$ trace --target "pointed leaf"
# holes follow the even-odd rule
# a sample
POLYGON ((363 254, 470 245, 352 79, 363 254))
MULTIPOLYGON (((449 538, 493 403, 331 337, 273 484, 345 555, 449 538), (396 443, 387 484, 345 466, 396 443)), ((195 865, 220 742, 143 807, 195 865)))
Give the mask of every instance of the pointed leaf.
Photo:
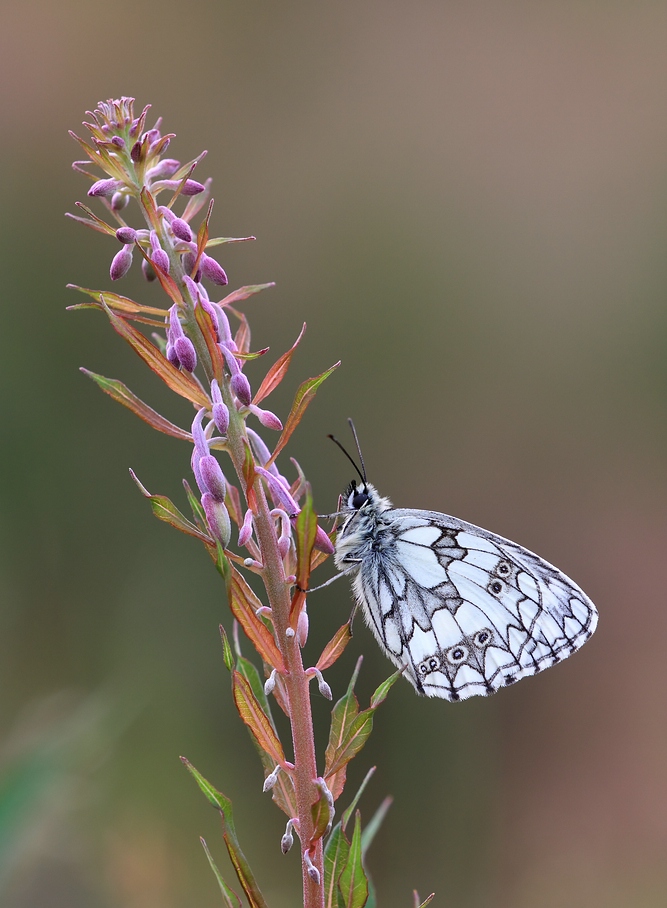
POLYGON ((158 519, 168 523, 183 532, 211 545, 213 540, 202 532, 182 514, 168 497, 150 494, 141 483, 134 472, 130 470, 130 474, 144 496, 148 499, 154 514, 158 519))
POLYGON ((380 684, 373 694, 370 701, 370 707, 374 710, 385 701, 389 691, 402 674, 404 669, 400 669, 380 684))
POLYGON ((254 240, 257 238, 253 236, 247 236, 245 237, 218 237, 210 238, 207 242, 206 249, 224 244, 244 242, 254 240))
POLYGON ((224 627, 221 624, 219 627, 223 650, 223 660, 228 670, 232 672, 234 668, 234 658, 232 649, 224 627))
POLYGON ((124 318, 115 315, 108 306, 104 306, 113 328, 125 339, 145 362, 165 383, 169 388, 190 401, 198 407, 209 407, 210 403, 206 395, 192 377, 181 372, 173 366, 153 344, 124 318))
POLYGON ((325 670, 336 662, 343 652, 352 637, 349 621, 342 626, 324 648, 317 662, 316 667, 321 671, 325 670))
POLYGON ((224 880, 212 856, 205 840, 200 836, 200 841, 205 851, 207 858, 217 880, 226 908, 242 908, 242 903, 239 897, 228 886, 224 880))
POLYGON ((101 389, 115 400, 132 411, 140 418, 158 431, 182 440, 192 441, 192 435, 169 421, 143 402, 120 381, 107 378, 84 368, 80 368, 82 373, 93 380, 101 389))
POLYGON ((311 806, 311 816, 313 827, 313 832, 309 842, 311 846, 324 835, 331 818, 331 811, 328 802, 321 789, 318 789, 318 798, 311 806))
POLYGON ((374 766, 370 768, 360 786, 351 803, 344 812, 341 818, 341 824, 344 832, 350 819, 368 783, 374 774, 376 769, 374 766))
POLYGON ((237 670, 233 672, 233 694, 237 709, 242 719, 251 731, 260 747, 272 758, 275 764, 283 765, 285 761, 283 748, 270 722, 253 693, 250 684, 237 670))
POLYGON ((298 389, 290 412, 288 416, 282 433, 272 455, 267 464, 267 468, 274 462, 278 454, 285 446, 304 415, 305 411, 315 395, 319 387, 335 370, 340 365, 339 361, 323 373, 302 383, 298 389))
POLYGON ((185 757, 180 758, 195 780, 202 791, 213 806, 220 811, 223 828, 223 837, 231 860, 240 883, 248 900, 250 908, 268 908, 254 877, 249 864, 241 849, 236 835, 231 801, 213 787, 192 765, 185 757))
POLYGON ((424 900, 421 903, 417 904, 419 902, 419 898, 418 894, 416 890, 414 890, 414 902, 415 908, 426 908, 427 904, 428 906, 435 896, 435 893, 432 893, 424 900))
POLYGON ((144 259, 151 267, 158 279, 164 292, 169 296, 171 300, 179 306, 183 306, 183 299, 180 291, 176 283, 173 278, 154 261, 150 258, 146 250, 137 242, 135 242, 135 248, 137 248, 144 259))
POLYGON ((306 328, 305 321, 300 333, 292 347, 277 360, 269 370, 262 382, 253 400, 256 405, 271 394, 284 378, 288 370, 293 355, 302 338, 306 328))
MULTIPOLYGON (((168 316, 168 310, 156 307, 145 306, 137 303, 129 298, 118 294, 105 291, 98 291, 72 284, 67 284, 67 289, 74 289, 90 297, 99 304, 99 308, 103 308, 102 303, 102 297, 108 307, 113 311, 131 315, 136 314, 152 315, 164 319, 168 316)), ((67 307, 71 309, 77 307, 67 307)))
POLYGON ((281 672, 285 671, 284 661, 271 633, 264 623, 255 614, 262 604, 238 570, 232 567, 231 573, 230 606, 232 613, 243 629, 247 637, 253 644, 264 661, 281 672))
POLYGON ((307 483, 304 503, 296 519, 295 534, 295 540, 297 560, 296 573, 296 587, 292 602, 290 614, 290 624, 295 627, 305 599, 305 592, 308 588, 311 558, 317 531, 317 516, 314 511, 310 487, 307 483))
POLYGON ((350 847, 343 833, 340 822, 334 828, 327 842, 324 853, 324 890, 325 908, 344 908, 343 898, 338 884, 342 872, 348 860, 350 847))
POLYGON ((187 498, 192 511, 195 523, 202 532, 207 533, 207 524, 205 514, 199 498, 194 494, 188 482, 184 478, 183 485, 186 492, 187 498))
POLYGON ((361 824, 360 815, 358 810, 355 816, 355 827, 346 864, 341 874, 339 882, 339 888, 342 894, 345 908, 363 908, 368 898, 368 883, 362 862, 361 843, 361 824))
MULTIPOLYGON (((115 237, 116 232, 116 228, 106 222, 97 216, 94 211, 84 204, 76 201, 76 207, 84 211, 89 217, 93 223, 89 225, 100 231, 115 237)), ((73 219, 81 221, 85 223, 85 219, 72 215, 67 215, 73 219)))
POLYGON ((371 820, 363 831, 362 836, 362 855, 365 856, 384 820, 393 801, 392 796, 387 796, 382 802, 376 811, 371 820))
POLYGON ((331 764, 325 776, 325 780, 332 776, 349 763, 363 747, 372 731, 373 723, 373 710, 364 710, 354 720, 347 729, 347 733, 340 747, 336 750, 331 759, 331 764))
POLYGON ((219 302, 219 305, 225 307, 244 300, 264 290, 275 286, 275 282, 253 285, 246 285, 230 293, 219 302))

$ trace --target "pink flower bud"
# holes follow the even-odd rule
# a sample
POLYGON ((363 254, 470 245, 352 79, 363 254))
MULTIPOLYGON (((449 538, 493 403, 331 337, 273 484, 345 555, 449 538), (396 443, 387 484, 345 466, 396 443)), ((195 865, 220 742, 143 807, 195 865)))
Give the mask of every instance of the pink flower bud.
MULTIPOLYGON (((195 253, 187 252, 182 256, 182 262, 183 268, 187 275, 191 275, 196 259, 195 253)), ((201 281, 202 272, 199 266, 193 279, 197 282, 201 281)))
POLYGON ((173 233, 179 239, 186 241, 192 241, 192 232, 190 227, 186 221, 180 218, 174 218, 170 225, 173 233))
POLYGON ((162 249, 155 250, 152 255, 152 262, 164 272, 169 273, 170 267, 169 255, 162 249))
POLYGON ((125 245, 121 249, 113 258, 110 268, 110 276, 112 281, 118 280, 126 275, 130 268, 132 263, 132 246, 125 245))
POLYGON ((314 545, 315 548, 322 552, 330 555, 334 553, 334 547, 325 531, 318 525, 314 545))
POLYGON ((288 514, 290 518, 295 518, 298 514, 300 510, 299 506, 292 496, 287 485, 283 483, 282 479, 275 476, 263 467, 256 466, 254 470, 266 480, 270 495, 277 507, 281 508, 288 514))
POLYGON ((114 193, 123 188, 125 184, 122 181, 114 179, 103 179, 94 183, 88 191, 87 195, 90 197, 110 196, 114 193))
POLYGON ((211 494, 207 492, 202 497, 201 501, 206 517, 209 528, 213 536, 222 544, 223 548, 228 547, 231 536, 231 522, 225 504, 216 500, 211 494))
POLYGON ((172 365, 176 368, 180 368, 181 364, 175 351, 173 344, 168 342, 166 346, 166 357, 172 365))
POLYGON ((137 231, 130 227, 121 227, 116 230, 116 238, 122 243, 128 245, 133 244, 137 237, 137 231))
POLYGON ((261 409, 260 407, 251 404, 249 408, 252 413, 258 418, 261 424, 268 428, 278 431, 282 431, 283 426, 279 418, 275 414, 270 411, 261 409))
POLYGON ((231 388, 241 404, 247 406, 250 404, 252 397, 252 393, 249 381, 245 375, 240 371, 231 377, 231 388))
POLYGON ((253 516, 252 511, 248 509, 244 517, 243 523, 239 531, 238 541, 238 545, 242 547, 245 546, 252 536, 253 528, 253 516))
POLYGON ((116 135, 111 138, 111 143, 120 149, 124 149, 126 144, 124 139, 120 136, 116 135))
POLYGON ((217 285, 224 286, 228 284, 228 278, 224 270, 216 260, 203 253, 200 260, 201 267, 203 275, 217 285))
MULTIPOLYGON (((194 180, 186 179, 180 190, 182 195, 187 196, 197 195, 205 190, 204 185, 194 180)), ((154 183, 152 188, 155 192, 164 189, 175 191, 181 186, 182 181, 178 180, 163 179, 154 183)))
POLYGON ((226 486, 224 476, 221 468, 216 458, 213 455, 209 454, 200 459, 199 464, 200 475, 207 490, 217 501, 224 501, 226 493, 226 486))
MULTIPOLYGON (((197 358, 195 349, 191 340, 184 335, 175 339, 174 346, 175 353, 184 369, 188 372, 192 373, 195 369, 197 364, 197 358)), ((126 249, 130 247, 123 247, 126 249)))
POLYGON ((111 207, 113 211, 118 212, 124 209, 129 204, 130 196, 123 192, 116 192, 112 195, 111 202, 111 207))
MULTIPOLYGON (((305 606, 304 606, 298 617, 297 626, 297 640, 301 649, 305 646, 308 637, 309 623, 308 615, 305 606)), ((325 686, 328 688, 328 695, 327 699, 332 699, 331 691, 328 685, 325 686)), ((327 696, 320 684, 320 692, 325 696, 327 696)), ((322 678, 323 684, 327 684, 323 680, 322 678)))
POLYGON ((192 435, 198 460, 209 454, 208 444, 204 430, 202 425, 204 416, 206 412, 206 408, 201 408, 197 413, 192 423, 191 430, 192 435))
POLYGON ((174 159, 163 159, 153 167, 147 170, 146 175, 148 180, 167 178, 172 176, 180 167, 180 162, 174 159))
POLYGON ((137 140, 133 146, 130 153, 131 160, 135 163, 140 163, 142 156, 142 144, 140 140, 137 140))
POLYGON ((222 436, 226 435, 229 427, 229 411, 226 405, 222 402, 220 403, 215 403, 212 408, 212 413, 215 424, 222 436))

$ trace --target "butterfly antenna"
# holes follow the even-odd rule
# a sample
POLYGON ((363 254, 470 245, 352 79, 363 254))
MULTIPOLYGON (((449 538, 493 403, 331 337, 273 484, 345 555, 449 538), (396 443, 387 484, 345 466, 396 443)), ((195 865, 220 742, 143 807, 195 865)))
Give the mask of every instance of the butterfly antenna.
POLYGON ((348 417, 348 422, 352 432, 357 450, 363 473, 363 479, 364 483, 367 483, 366 473, 365 466, 357 433, 352 419, 348 417))
MULTIPOLYGON (((333 441, 339 448, 344 454, 352 464, 354 468, 364 483, 366 482, 365 475, 361 471, 358 466, 349 453, 339 440, 330 433, 327 437, 333 441)), ((363 467, 363 461, 362 464, 363 467)))

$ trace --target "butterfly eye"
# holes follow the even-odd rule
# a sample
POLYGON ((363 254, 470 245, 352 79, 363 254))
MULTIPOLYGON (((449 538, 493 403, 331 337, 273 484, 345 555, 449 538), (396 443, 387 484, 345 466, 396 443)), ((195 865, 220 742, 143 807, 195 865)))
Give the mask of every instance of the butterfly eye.
POLYGON ((351 502, 352 507, 356 510, 360 509, 369 499, 368 493, 365 488, 364 490, 359 489, 352 497, 351 502))
POLYGON ((488 591, 495 595, 499 595, 502 591, 503 593, 504 586, 502 582, 498 580, 494 580, 487 587, 488 591))
POLYGON ((511 572, 511 565, 506 561, 500 561, 496 568, 496 572, 502 576, 507 577, 511 572))
POLYGON ((447 658, 450 663, 454 665, 458 665, 465 661, 468 657, 468 650, 465 646, 459 645, 450 649, 447 653, 447 658))
POLYGON ((486 628, 479 631, 473 636, 473 641, 476 647, 482 648, 489 644, 492 638, 492 632, 486 628))

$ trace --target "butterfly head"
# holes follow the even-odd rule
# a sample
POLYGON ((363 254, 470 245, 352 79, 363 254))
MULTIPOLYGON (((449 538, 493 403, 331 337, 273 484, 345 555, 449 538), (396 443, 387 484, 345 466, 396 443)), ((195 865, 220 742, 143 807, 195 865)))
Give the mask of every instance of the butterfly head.
POLYGON ((356 480, 352 480, 346 489, 343 496, 346 506, 350 510, 358 511, 372 498, 375 491, 373 487, 365 481, 358 485, 356 480))

